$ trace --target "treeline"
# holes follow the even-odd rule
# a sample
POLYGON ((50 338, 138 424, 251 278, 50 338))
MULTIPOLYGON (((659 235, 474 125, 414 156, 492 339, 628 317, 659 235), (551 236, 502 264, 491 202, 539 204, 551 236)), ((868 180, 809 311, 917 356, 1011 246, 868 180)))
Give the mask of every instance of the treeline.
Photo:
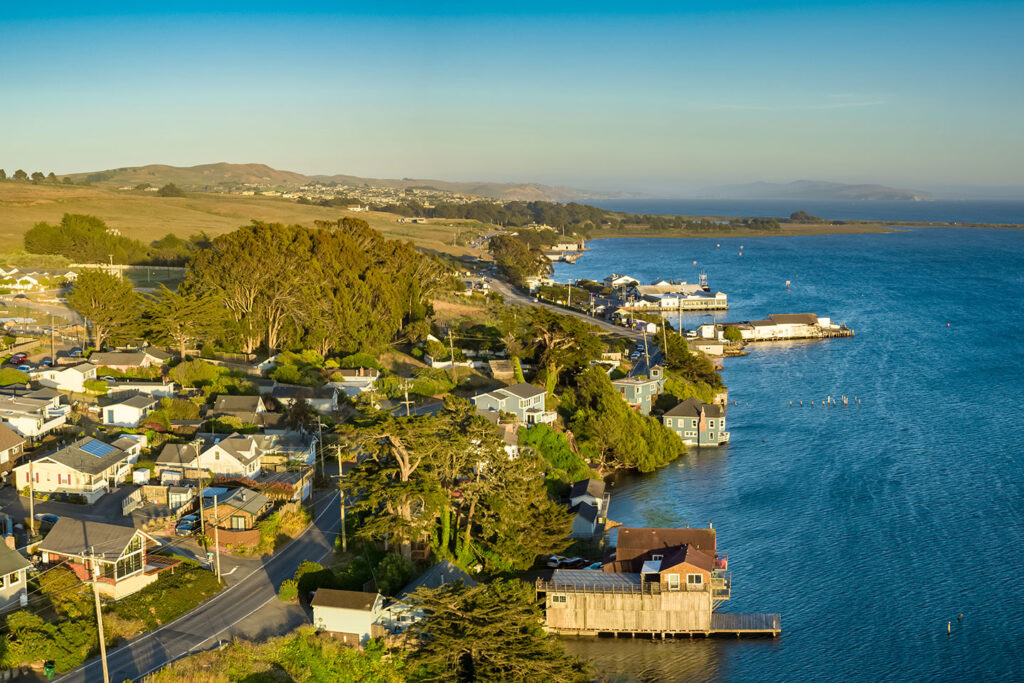
MULTIPOLYGON (((53 172, 46 174, 39 171, 35 171, 30 174, 22 169, 18 169, 9 177, 5 170, 0 167, 0 182, 6 181, 31 182, 34 184, 39 184, 45 182, 56 183, 60 182, 53 172)), ((71 181, 68 177, 63 179, 64 184, 71 184, 71 181)))
POLYGON ((695 219, 682 216, 638 214, 617 214, 609 218, 609 229, 614 230, 631 225, 646 225, 650 230, 659 232, 672 231, 680 231, 700 233, 714 233, 726 231, 733 229, 744 229, 774 231, 780 231, 781 227, 775 218, 735 218, 726 222, 711 220, 703 218, 695 219))
POLYGON ((541 251, 538 246, 532 246, 523 240, 511 235, 495 235, 489 242, 489 251, 494 258, 495 263, 503 277, 518 287, 525 287, 526 278, 549 274, 553 268, 551 262, 541 251))
POLYGON ((136 338, 178 348, 180 356, 192 345, 210 344, 227 352, 314 350, 324 356, 330 353, 380 352, 397 339, 422 339, 429 331, 427 320, 434 292, 453 286, 451 271, 436 258, 416 251, 410 243, 388 240, 362 220, 346 218, 335 222, 318 222, 316 228, 258 222, 199 245, 193 254, 184 281, 177 291, 163 288, 154 295, 139 296, 127 282, 98 270, 81 272, 69 296, 69 304, 92 322, 94 346, 136 338))
POLYGON ((605 210, 592 206, 575 203, 559 203, 540 201, 523 202, 513 201, 502 203, 479 201, 461 204, 443 202, 429 208, 415 201, 377 206, 375 209, 405 216, 416 217, 462 219, 476 220, 485 223, 513 227, 519 227, 533 223, 560 228, 573 228, 575 232, 588 236, 586 231, 600 228, 607 220, 605 210))
POLYGON ((209 239, 202 233, 193 236, 186 240, 170 234, 147 245, 138 240, 123 236, 109 229, 103 220, 94 216, 75 214, 64 214, 59 224, 38 223, 24 235, 25 251, 35 254, 61 255, 75 262, 96 263, 105 263, 109 261, 120 264, 139 265, 183 265, 197 249, 209 246, 209 239))

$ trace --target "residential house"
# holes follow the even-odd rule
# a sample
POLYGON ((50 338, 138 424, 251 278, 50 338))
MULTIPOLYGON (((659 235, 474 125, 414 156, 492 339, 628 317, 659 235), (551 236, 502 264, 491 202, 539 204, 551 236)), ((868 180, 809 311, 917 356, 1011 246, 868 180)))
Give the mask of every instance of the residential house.
POLYGON ((556 570, 550 581, 537 580, 537 590, 545 600, 546 625, 549 630, 561 633, 596 634, 604 632, 653 633, 694 633, 709 634, 716 630, 713 612, 724 601, 730 599, 731 580, 725 569, 725 561, 717 555, 714 529, 654 529, 621 527, 613 560, 604 563, 603 570, 556 570))
MULTIPOLYGON (((22 607, 27 606, 27 570, 32 567, 32 563, 14 548, 5 543, 0 543, 0 611, 17 606, 22 607)), ((13 543, 13 535, 9 538, 13 543)))
POLYGON ((166 380, 120 379, 114 382, 108 382, 109 394, 118 394, 131 392, 148 395, 157 398, 173 398, 177 393, 178 387, 174 382, 166 380))
POLYGON ((278 490, 286 491, 290 489, 291 494, 287 496, 287 500, 303 502, 309 499, 312 493, 314 469, 311 465, 300 468, 292 468, 270 472, 264 472, 260 482, 267 485, 266 494, 273 499, 282 499, 277 497, 278 490))
POLYGON ((724 356, 725 344, 724 340, 712 339, 706 339, 699 338, 688 341, 691 350, 701 352, 711 356, 724 356))
POLYGON ((86 391, 84 382, 97 379, 97 366, 89 362, 84 362, 73 365, 59 365, 38 369, 32 373, 32 377, 39 385, 63 391, 81 393, 86 391))
POLYGON ((468 588, 478 585, 477 581, 447 560, 443 560, 427 570, 403 588, 393 599, 386 601, 382 613, 381 623, 392 633, 399 633, 412 624, 423 619, 427 615, 410 601, 410 596, 419 588, 437 589, 460 584, 468 588))
MULTIPOLYGON (((268 464, 301 463, 307 465, 315 465, 319 446, 317 436, 294 430, 284 430, 276 433, 253 434, 251 437, 262 452, 262 462, 268 464)), ((274 415, 271 413, 266 413, 262 415, 274 415)))
POLYGON ((105 367, 122 372, 162 365, 170 359, 170 354, 152 347, 146 347, 135 351, 95 352, 89 356, 89 362, 98 367, 105 367))
POLYGON ((67 414, 66 408, 60 405, 59 400, 36 392, 17 392, 17 394, 0 395, 0 420, 20 435, 29 439, 36 439, 66 424, 67 414))
POLYGON ((257 415, 266 411, 266 406, 260 396, 245 396, 221 395, 216 399, 210 415, 214 418, 225 417, 235 417, 244 424, 256 424, 257 415))
POLYGON ((730 434, 726 430, 725 408, 717 404, 707 404, 694 397, 690 397, 663 414, 662 419, 664 425, 679 435, 688 445, 707 446, 717 446, 728 442, 730 434))
POLYGON ((271 508, 272 504, 269 498, 258 492, 243 487, 230 490, 225 496, 207 497, 203 502, 203 513, 206 524, 236 531, 243 531, 255 528, 256 524, 271 508))
POLYGON ((582 503, 586 503, 595 507, 601 515, 607 514, 607 507, 609 499, 604 480, 600 479, 587 479, 574 482, 571 486, 569 496, 569 504, 571 508, 582 503))
POLYGON ((384 600, 380 594, 321 588, 316 591, 311 603, 313 614, 313 624, 318 630, 325 631, 351 645, 363 645, 371 638, 383 634, 383 628, 379 625, 382 618, 384 600))
POLYGON ((593 539, 595 536, 601 523, 601 519, 597 507, 586 502, 582 502, 570 507, 569 511, 572 515, 572 524, 570 532, 570 537, 576 539, 593 539))
POLYGON ((157 469, 161 473, 168 471, 178 472, 184 479, 194 479, 200 476, 239 476, 249 478, 256 478, 261 473, 263 452, 255 438, 234 433, 224 438, 215 437, 212 441, 198 441, 185 444, 167 443, 157 458, 157 469))
POLYGON ((149 413, 159 404, 159 400, 153 396, 142 394, 137 394, 108 404, 101 408, 103 424, 128 428, 136 428, 149 413))
POLYGON ((357 368, 336 370, 332 376, 340 374, 343 379, 339 380, 333 380, 327 385, 335 386, 349 398, 356 398, 359 394, 370 391, 381 375, 376 368, 357 368))
POLYGON ((664 387, 665 380, 661 366, 652 366, 649 378, 630 377, 612 380, 612 386, 632 408, 645 415, 649 415, 654 403, 664 387))
POLYGON ((0 423, 0 475, 5 481, 14 467, 24 450, 25 438, 9 427, 5 424, 0 423))
POLYGON ((289 407, 299 400, 305 400, 308 405, 318 412, 328 414, 334 413, 339 409, 338 398, 339 388, 330 384, 315 388, 305 386, 285 384, 278 384, 272 388, 271 394, 281 407, 289 407))
POLYGON ((720 292, 711 292, 705 283, 691 284, 684 282, 672 282, 663 280, 650 285, 633 285, 626 293, 631 306, 638 309, 670 311, 687 310, 723 310, 728 308, 727 294, 720 292))
POLYGON ((633 286, 639 283, 637 279, 629 276, 612 273, 611 275, 604 278, 603 283, 605 287, 612 288, 621 288, 633 286))
POLYGON ((61 517, 38 546, 44 565, 54 566, 63 563, 83 581, 89 581, 97 572, 96 591, 111 599, 118 600, 139 590, 157 580, 159 572, 180 562, 147 554, 148 548, 160 544, 153 536, 132 527, 61 517))
POLYGON ((527 383, 519 383, 512 386, 501 388, 472 397, 479 410, 504 412, 512 414, 521 422, 528 425, 553 422, 556 417, 555 412, 545 410, 545 402, 546 394, 545 390, 527 383))
POLYGON ((517 457, 519 452, 518 445, 518 432, 519 424, 518 420, 502 420, 500 412, 483 410, 478 408, 476 414, 486 419, 497 427, 502 437, 504 447, 510 458, 517 457))
POLYGON ((138 459, 145 437, 137 434, 130 437, 123 437, 112 445, 90 437, 86 437, 53 452, 35 458, 14 468, 15 478, 12 483, 20 490, 31 485, 36 493, 81 495, 87 503, 92 504, 116 485, 130 479, 132 466, 138 459))

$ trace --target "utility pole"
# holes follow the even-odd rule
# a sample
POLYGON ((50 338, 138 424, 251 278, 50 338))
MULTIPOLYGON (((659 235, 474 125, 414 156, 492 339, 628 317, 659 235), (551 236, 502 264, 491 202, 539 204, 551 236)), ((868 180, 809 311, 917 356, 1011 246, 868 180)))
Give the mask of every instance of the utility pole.
MULTIPOLYGON (((667 352, 667 327, 668 323, 667 319, 662 323, 663 341, 662 354, 662 358, 665 359, 667 352)), ((684 342, 685 344, 685 337, 684 342)))
POLYGON ((30 514, 29 518, 30 530, 30 538, 34 538, 35 534, 34 500, 34 459, 29 459, 29 488, 30 492, 29 499, 30 514))
POLYGON ((453 338, 453 334, 451 328, 449 330, 450 354, 453 384, 457 387, 457 380, 455 360, 454 351, 453 338))
POLYGON ((320 462, 321 477, 325 478, 325 465, 323 452, 322 431, 322 421, 318 414, 317 420, 318 426, 317 453, 316 454, 320 462))
POLYGON ((50 339, 50 347, 51 353, 50 357, 51 367, 56 367, 55 352, 55 335, 53 314, 51 312, 50 319, 50 326, 51 330, 50 339))
POLYGON ((342 463, 339 456, 339 486, 340 508, 340 526, 342 546, 342 551, 347 552, 346 513, 345 494, 343 483, 343 478, 344 472, 342 463))
POLYGON ((97 588, 97 584, 99 577, 99 567, 92 546, 90 546, 90 555, 91 571, 93 578, 92 587, 95 604, 103 677, 104 683, 110 683, 106 652, 105 637, 102 616, 101 604, 97 588))
POLYGON ((215 515, 213 520, 215 539, 215 549, 216 561, 215 565, 216 569, 216 574, 218 581, 222 578, 221 577, 219 543, 219 520, 218 499, 216 495, 214 497, 214 505, 213 509, 215 515))
POLYGON ((648 344, 647 339, 646 322, 643 329, 644 352, 647 369, 648 375, 650 371, 650 362, 648 344))
POLYGON ((202 442, 196 438, 191 444, 195 448, 196 454, 196 458, 197 476, 199 480, 199 495, 201 534, 204 540, 204 549, 206 549, 205 519, 204 506, 204 478, 199 457, 200 450, 198 445, 202 442))
POLYGON ((405 407, 405 413, 406 417, 410 417, 410 406, 411 402, 409 398, 408 393, 409 382, 408 378, 403 378, 403 383, 404 399, 403 403, 405 407))

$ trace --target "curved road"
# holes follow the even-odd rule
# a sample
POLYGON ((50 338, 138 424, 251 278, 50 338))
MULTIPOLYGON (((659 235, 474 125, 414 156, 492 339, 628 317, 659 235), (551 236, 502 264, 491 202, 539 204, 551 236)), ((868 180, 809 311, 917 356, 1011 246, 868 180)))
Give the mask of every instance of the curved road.
POLYGON ((508 283, 494 276, 490 276, 490 285, 496 290, 503 295, 507 302, 525 306, 539 306, 546 307, 565 315, 576 317, 598 327, 607 332, 635 340, 642 340, 643 335, 639 332, 615 325, 604 320, 595 318, 578 311, 568 309, 532 298, 517 291, 508 283))
MULTIPOLYGON (((258 619, 261 637, 283 634, 296 626, 279 610, 275 610, 277 588, 283 580, 290 578, 303 560, 321 562, 333 552, 335 538, 340 528, 338 492, 317 499, 314 523, 282 550, 265 561, 259 568, 180 618, 108 652, 107 660, 111 683, 121 683, 127 679, 135 681, 187 654, 208 649, 241 633, 252 632, 244 629, 248 617, 265 608, 269 614, 258 619)), ((101 664, 98 658, 93 659, 56 680, 89 683, 102 680, 101 664)))

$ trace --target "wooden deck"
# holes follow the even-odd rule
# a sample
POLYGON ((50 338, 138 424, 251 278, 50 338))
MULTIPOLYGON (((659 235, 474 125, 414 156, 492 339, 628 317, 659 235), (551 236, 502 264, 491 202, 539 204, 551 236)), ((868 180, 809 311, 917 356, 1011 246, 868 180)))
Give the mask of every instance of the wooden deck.
POLYGON ((781 631, 781 616, 777 614, 733 614, 716 612, 711 615, 711 634, 763 634, 777 636, 781 631))

